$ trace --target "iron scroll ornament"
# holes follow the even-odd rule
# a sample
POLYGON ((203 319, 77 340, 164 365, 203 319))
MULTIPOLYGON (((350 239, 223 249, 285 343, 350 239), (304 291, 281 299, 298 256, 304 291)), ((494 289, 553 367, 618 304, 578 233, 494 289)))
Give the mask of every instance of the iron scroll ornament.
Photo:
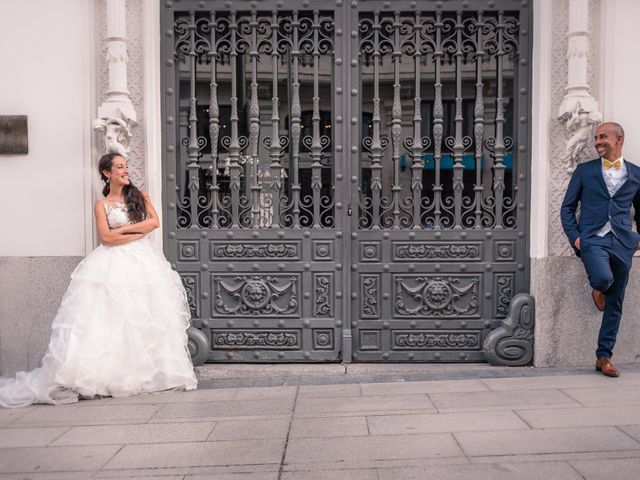
POLYGON ((210 341, 206 334, 201 330, 194 327, 190 327, 187 329, 188 341, 188 348, 191 358, 193 366, 199 366, 206 362, 211 348, 210 341))
POLYGON ((487 362, 493 365, 504 366, 523 366, 529 364, 533 358, 533 331, 535 323, 535 302, 533 297, 526 293, 520 293, 513 297, 509 309, 509 315, 501 321, 501 326, 495 329, 488 334, 483 344, 483 353, 487 362))

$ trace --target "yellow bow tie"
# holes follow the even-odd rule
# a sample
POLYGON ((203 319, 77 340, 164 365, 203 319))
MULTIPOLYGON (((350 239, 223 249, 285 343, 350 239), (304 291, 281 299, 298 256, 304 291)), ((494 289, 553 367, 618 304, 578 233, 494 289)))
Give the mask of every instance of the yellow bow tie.
POLYGON ((613 167, 613 168, 617 170, 621 168, 621 161, 618 159, 614 161, 610 161, 605 159, 603 159, 603 166, 605 170, 607 170, 613 167))

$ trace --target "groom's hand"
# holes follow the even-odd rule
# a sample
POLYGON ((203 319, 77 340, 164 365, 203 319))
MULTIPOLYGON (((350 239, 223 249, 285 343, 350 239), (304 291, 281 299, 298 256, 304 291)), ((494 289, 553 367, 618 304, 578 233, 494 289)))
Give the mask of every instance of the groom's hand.
MULTIPOLYGON (((577 250, 580 250, 580 237, 579 237, 575 240, 574 245, 577 250)), ((637 248, 640 250, 640 243, 637 248)))

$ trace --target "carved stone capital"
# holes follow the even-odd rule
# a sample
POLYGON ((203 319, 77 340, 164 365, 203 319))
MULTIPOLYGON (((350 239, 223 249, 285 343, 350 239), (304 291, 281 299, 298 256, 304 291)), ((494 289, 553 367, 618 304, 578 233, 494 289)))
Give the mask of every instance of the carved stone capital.
POLYGON ((583 157, 583 153, 592 140, 593 128, 602 122, 602 115, 596 110, 584 110, 580 101, 576 101, 574 107, 573 111, 561 113, 559 120, 565 124, 565 130, 567 135, 567 139, 565 152, 562 158, 565 167, 570 174, 583 157))
POLYGON ((590 40, 588 0, 570 0, 568 31, 566 35, 567 41, 567 83, 564 96, 558 111, 558 120, 565 125, 566 139, 565 151, 562 157, 565 167, 569 173, 573 172, 577 164, 584 157, 585 149, 591 142, 593 127, 602 121, 602 116, 598 110, 598 103, 591 93, 591 88, 588 81, 589 65, 592 60, 589 44, 590 40))
POLYGON ((534 298, 530 295, 523 292, 514 296, 510 304, 508 316, 502 320, 501 326, 491 331, 483 342, 483 353, 487 361, 492 365, 511 366, 521 366, 529 364, 533 358, 533 331, 535 323, 535 305, 534 298))
POLYGON ((127 70, 128 56, 127 50, 126 21, 127 17, 125 0, 106 0, 106 13, 107 31, 104 39, 106 43, 105 59, 108 67, 108 87, 105 93, 105 98, 98 110, 98 116, 93 122, 93 129, 104 134, 104 153, 117 153, 124 156, 128 155, 131 149, 132 129, 137 123, 137 117, 128 88, 127 70))
POLYGON ((119 115, 115 116, 109 116, 93 120, 93 129, 99 132, 103 132, 104 136, 104 153, 115 153, 127 157, 130 151, 130 143, 132 136, 132 127, 136 124, 135 119, 125 116, 118 110, 119 115))

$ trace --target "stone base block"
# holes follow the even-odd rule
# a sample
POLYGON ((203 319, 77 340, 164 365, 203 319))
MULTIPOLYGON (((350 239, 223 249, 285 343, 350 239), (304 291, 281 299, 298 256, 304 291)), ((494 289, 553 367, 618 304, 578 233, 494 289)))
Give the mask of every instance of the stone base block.
MULTIPOLYGON (((536 303, 536 318, 534 352, 534 362, 536 366, 567 366, 588 365, 595 362, 595 351, 602 313, 596 310, 591 297, 591 291, 583 265, 578 257, 548 257, 531 260, 531 291, 536 303)), ((634 293, 640 291, 640 258, 635 258, 626 292, 623 315, 613 358, 616 363, 640 363, 640 323, 637 316, 640 311, 640 295, 634 293)))
POLYGON ((38 367, 49 342, 52 323, 63 295, 70 281, 70 275, 83 257, 0 257, 0 376, 13 376, 17 371, 28 370, 38 367))

